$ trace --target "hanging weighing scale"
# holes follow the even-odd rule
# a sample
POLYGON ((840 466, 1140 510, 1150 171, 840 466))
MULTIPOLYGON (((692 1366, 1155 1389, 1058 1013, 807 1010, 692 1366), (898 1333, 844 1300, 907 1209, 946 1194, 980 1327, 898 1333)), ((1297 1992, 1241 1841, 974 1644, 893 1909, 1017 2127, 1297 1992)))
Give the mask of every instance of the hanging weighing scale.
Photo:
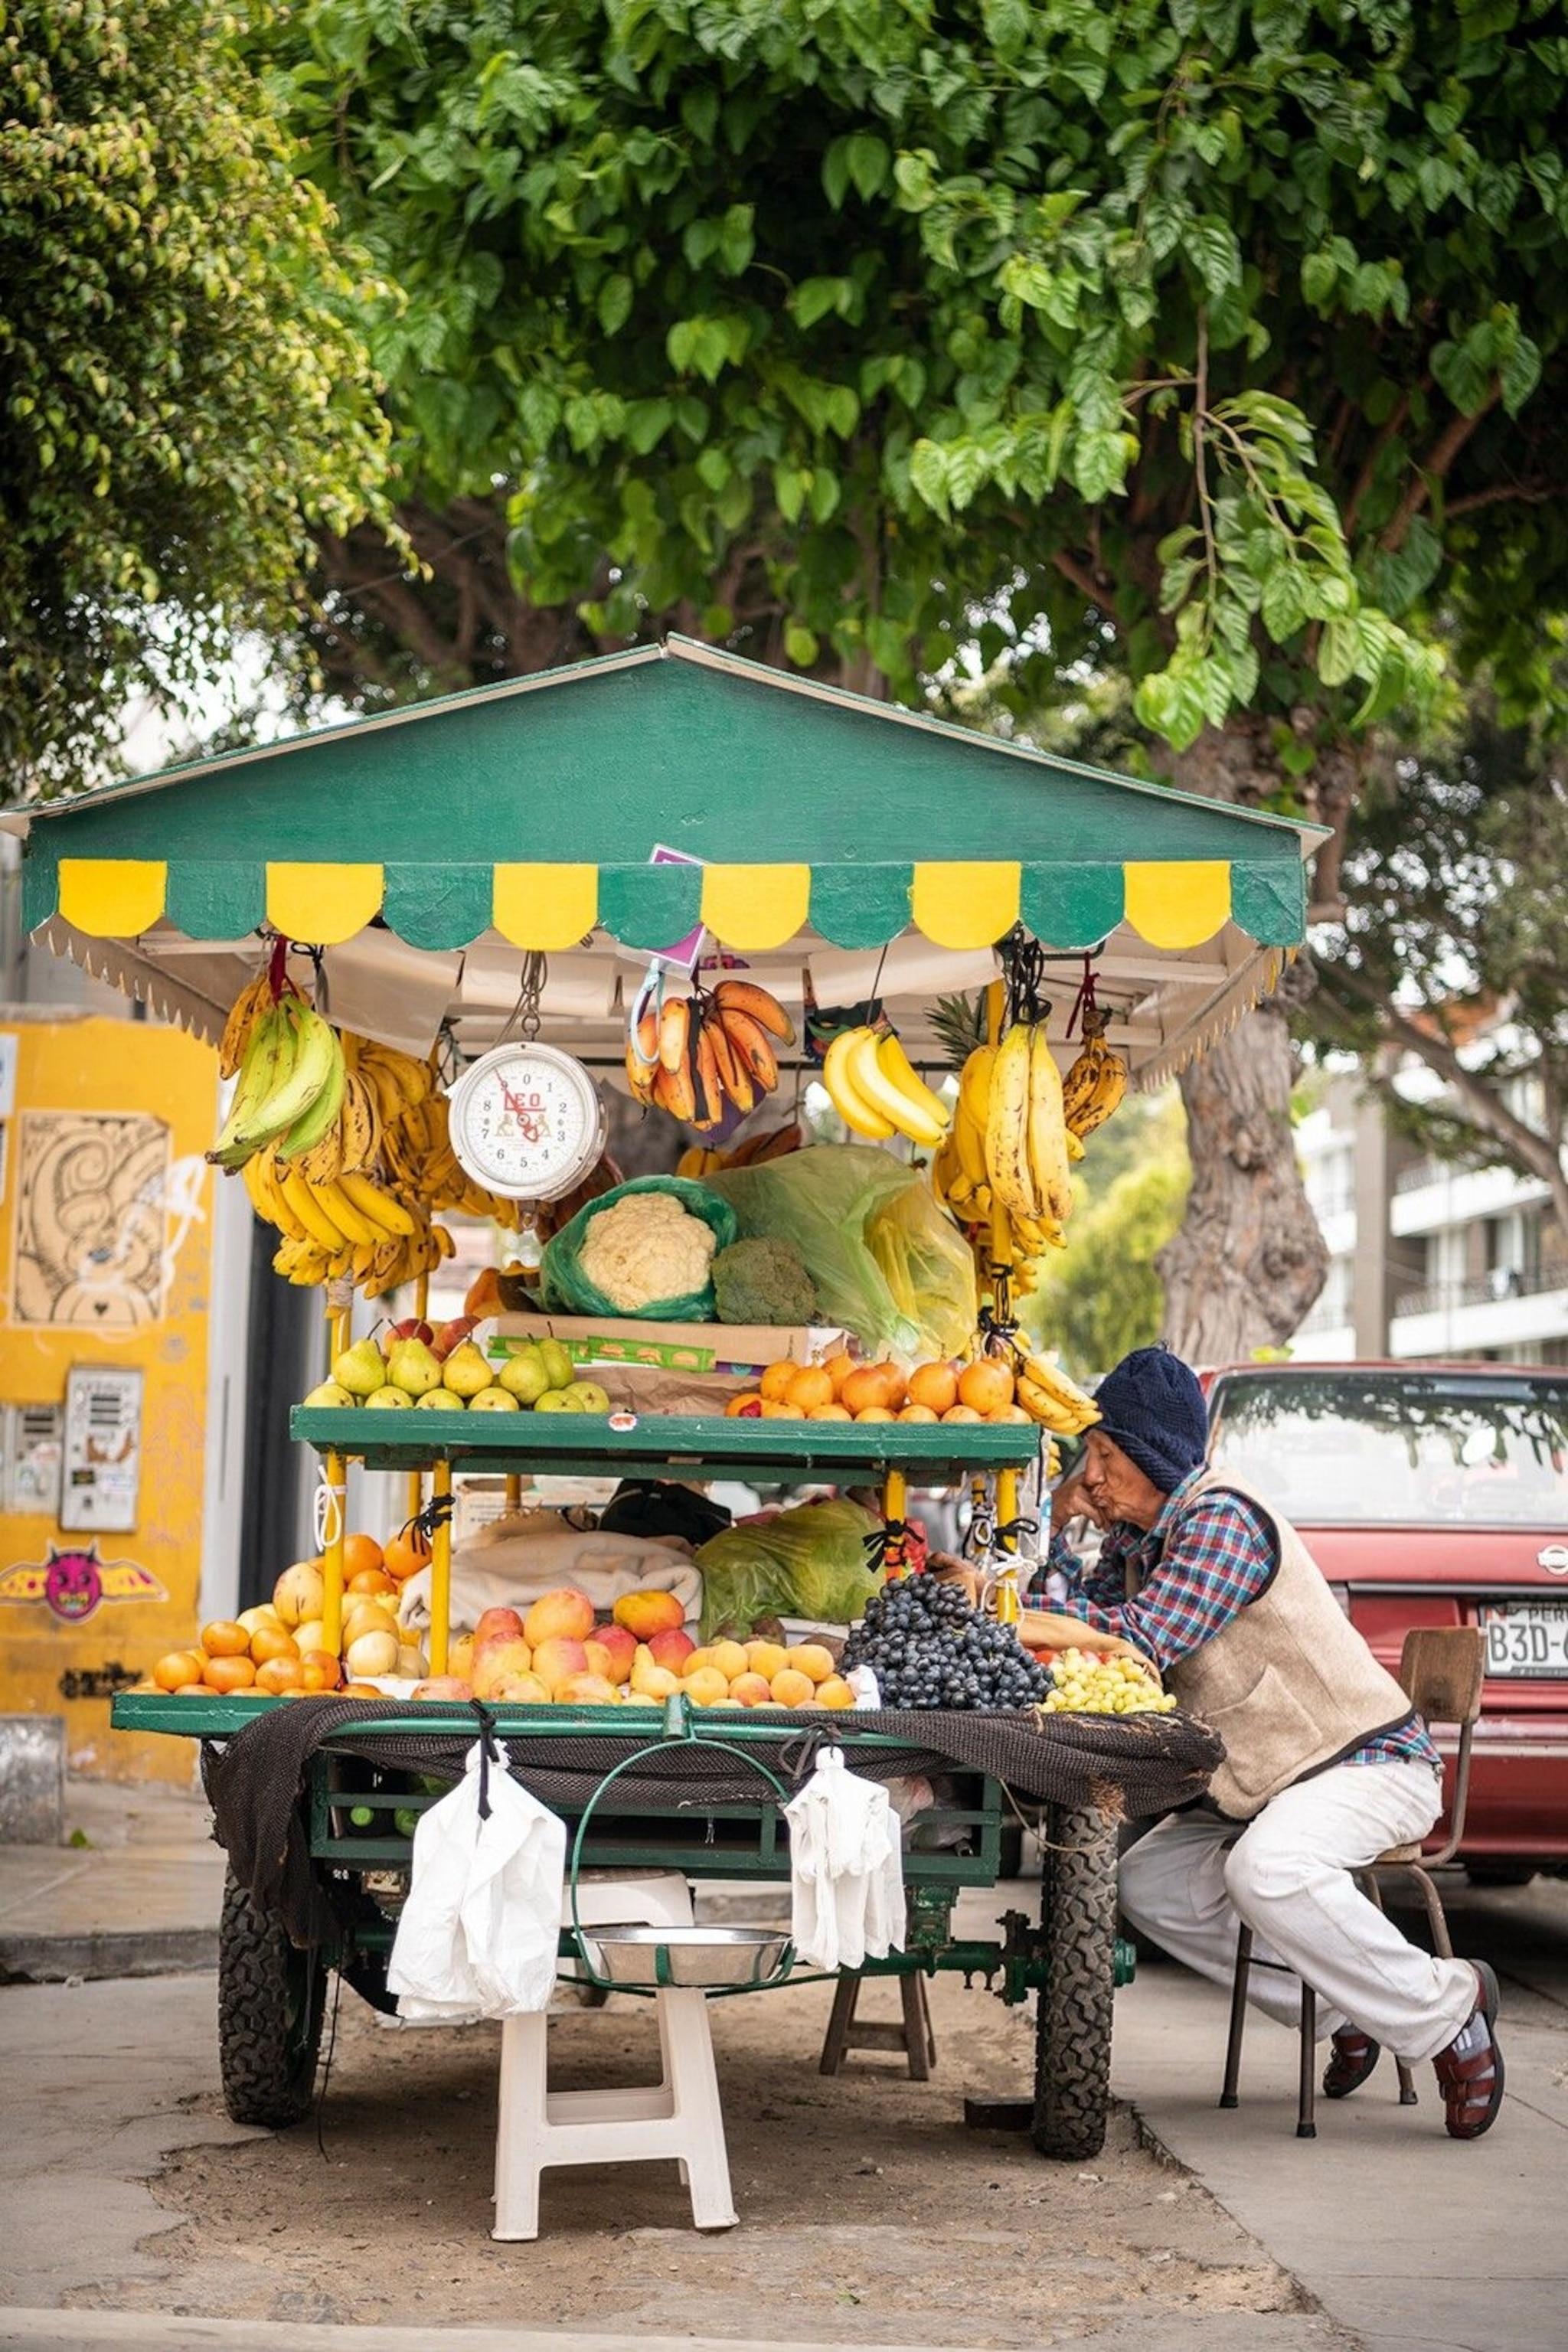
POLYGON ((519 1004, 507 1026, 518 1025, 519 1036, 502 1040, 471 1063, 449 1092, 449 1137, 457 1160, 476 1183, 500 1197, 526 1202, 548 1202, 572 1191, 592 1171, 605 1149, 606 1119, 599 1089, 584 1066, 572 1055, 539 1042, 540 1002, 546 974, 543 957, 531 955, 525 962, 519 1004))

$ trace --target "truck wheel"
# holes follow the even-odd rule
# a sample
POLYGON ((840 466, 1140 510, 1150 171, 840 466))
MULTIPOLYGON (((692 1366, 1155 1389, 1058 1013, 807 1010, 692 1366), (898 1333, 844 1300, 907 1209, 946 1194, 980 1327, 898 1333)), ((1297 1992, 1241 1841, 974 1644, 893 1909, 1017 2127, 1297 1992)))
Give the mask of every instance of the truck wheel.
POLYGON ((1104 2142, 1109 2105, 1114 1972, 1117 1846, 1114 1830, 1095 1811, 1058 1809, 1049 1819, 1042 1874, 1042 1916, 1047 1978, 1037 1998, 1033 2140, 1039 2154, 1057 2158, 1079 2159, 1098 2155, 1104 2142))
POLYGON ((226 2111, 236 2123, 279 2127, 298 2123, 310 2112, 328 1971, 317 1954, 294 1948, 279 1920, 259 1909, 232 1876, 226 1881, 219 1931, 218 2032, 221 2078, 226 2111))

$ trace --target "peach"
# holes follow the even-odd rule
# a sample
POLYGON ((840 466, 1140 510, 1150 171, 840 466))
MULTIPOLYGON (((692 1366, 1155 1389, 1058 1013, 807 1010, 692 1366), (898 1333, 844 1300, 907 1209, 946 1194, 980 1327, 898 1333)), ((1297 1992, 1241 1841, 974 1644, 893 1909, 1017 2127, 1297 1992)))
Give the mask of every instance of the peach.
POLYGON ((534 1646, 556 1639, 574 1641, 580 1644, 593 1633, 596 1618, 594 1604, 584 1593, 568 1586, 547 1592, 533 1602, 525 1618, 522 1631, 527 1641, 534 1646))
POLYGON ((447 1675, 471 1683, 476 1636, 468 1633, 449 1645, 447 1659, 447 1675))
POLYGON ((835 1402, 811 1409, 806 1415, 807 1420, 818 1422, 829 1421, 848 1423, 855 1418, 845 1406, 835 1402))
POLYGON ((672 1628, 651 1635, 647 1643, 655 1663, 679 1674, 685 1660, 691 1655, 697 1645, 683 1628, 672 1628))
POLYGON ((840 1710, 854 1707, 854 1694, 848 1683, 841 1676, 834 1675, 816 1686, 816 1695, 817 1704, 824 1708, 840 1710))
POLYGON ((629 1674, 639 1644, 637 1637, 622 1625, 613 1624, 598 1626, 584 1646, 591 1650, 596 1648, 607 1656, 609 1663, 605 1664, 596 1660, 591 1661, 592 1670, 605 1674, 613 1682, 624 1682, 629 1674))
POLYGON ((1005 1363, 995 1358, 981 1357, 964 1367, 958 1382, 959 1402, 984 1415, 1013 1402, 1015 1391, 1014 1375, 1005 1363))
POLYGON ((682 1688, 680 1677, 668 1668, 655 1663, 647 1645, 638 1645, 629 1677, 630 1689, 635 1696, 652 1700, 664 1699, 682 1688))
POLYGON ((832 1653, 822 1644, 807 1643, 790 1648, 786 1654, 786 1667, 806 1675, 814 1685, 824 1683, 835 1675, 837 1668, 832 1653))
POLYGON ((821 1366, 805 1366, 798 1368, 784 1391, 784 1400, 804 1413, 834 1402, 834 1391, 831 1376, 821 1366))
POLYGON ((523 1639, 504 1636, 475 1641, 470 1676, 476 1696, 482 1699, 489 1697, 500 1681, 530 1674, 533 1667, 533 1652, 523 1639))
POLYGON ((732 1640, 721 1640, 712 1645, 711 1664, 730 1680, 747 1672, 749 1667, 748 1653, 743 1645, 732 1640))
POLYGON ((788 1663, 787 1651, 784 1645, 759 1637, 745 1643, 749 1670, 770 1682, 788 1663))
POLYGON ((609 1706, 618 1705, 618 1693, 615 1685, 602 1675, 592 1672, 581 1672, 570 1675, 554 1688, 552 1695, 555 1704, 609 1706))
POLYGON ((689 1677, 694 1673, 712 1668, 715 1662, 711 1646, 693 1647, 678 1668, 683 1678, 689 1677))
POLYGON ((933 1424, 939 1420, 938 1412, 921 1403, 911 1403, 900 1409, 895 1418, 901 1423, 933 1424))
POLYGON ((730 1694, 729 1679, 710 1666, 702 1666, 683 1680, 682 1688, 693 1704, 701 1706, 721 1706, 728 1701, 730 1694))
POLYGON ((982 1420, 981 1414, 973 1408, 963 1404, 959 1404, 943 1412, 940 1418, 944 1424, 976 1424, 982 1420))
POLYGON ((729 1696, 731 1704, 746 1706, 752 1706, 767 1701, 771 1696, 770 1680, 757 1672, 747 1672, 735 1676, 730 1684, 729 1696))
POLYGON ((769 1691, 773 1699, 784 1708, 796 1708, 804 1706, 815 1698, 816 1686, 809 1675, 787 1666, 773 1678, 769 1691))
MULTIPOLYGON (((395 1609, 374 1598, 356 1600, 352 1606, 345 1605, 342 1630, 343 1651, 363 1634, 370 1633, 391 1633, 395 1638, 397 1626, 395 1609)), ((295 1637, 302 1653, 305 1645, 297 1633, 295 1637)))
POLYGON ((471 1639, 476 1642, 493 1637, 525 1639, 524 1622, 521 1612, 510 1607, 496 1607, 485 1610, 477 1623, 471 1639))
POLYGON ((416 1700, 437 1700, 467 1701, 473 1696, 471 1685, 466 1678, 448 1675, 427 1678, 416 1685, 410 1696, 416 1700))
POLYGON ((486 1693, 479 1695, 496 1704, 546 1705, 552 1703, 552 1694, 541 1678, 530 1672, 504 1675, 486 1693))
POLYGON ((647 1642, 662 1632, 679 1630, 684 1625, 685 1606, 675 1595, 664 1591, 641 1590, 622 1595, 615 1603, 612 1613, 616 1626, 629 1632, 637 1642, 647 1642))
POLYGON ((959 1391, 958 1375, 951 1364, 944 1362, 931 1362, 920 1365, 909 1375, 908 1394, 911 1405, 929 1407, 934 1415, 946 1411, 958 1402, 959 1391))
POLYGON ((586 1674, 589 1670, 585 1648, 580 1640, 558 1635, 542 1642, 533 1652, 531 1671, 554 1693, 571 1677, 586 1674))

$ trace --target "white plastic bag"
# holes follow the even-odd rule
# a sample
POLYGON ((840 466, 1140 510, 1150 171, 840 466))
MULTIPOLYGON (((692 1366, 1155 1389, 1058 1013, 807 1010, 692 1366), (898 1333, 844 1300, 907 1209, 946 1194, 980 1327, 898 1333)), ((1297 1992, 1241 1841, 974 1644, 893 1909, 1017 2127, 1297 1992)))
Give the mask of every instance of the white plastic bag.
POLYGON ((422 1815, 415 1832, 411 1889, 398 1923, 386 1980, 405 2018, 457 2023, 546 2009, 553 1990, 563 1889, 566 1832, 563 1822, 512 1780, 498 1756, 487 1760, 483 1738, 470 1749, 461 1783, 422 1815))
POLYGON ((792 1864, 792 1939, 801 1958, 824 1969, 855 1969, 903 1945, 905 1913, 900 1824, 885 1787, 848 1772, 841 1748, 826 1748, 818 1752, 812 1779, 784 1810, 789 1825, 792 1864))

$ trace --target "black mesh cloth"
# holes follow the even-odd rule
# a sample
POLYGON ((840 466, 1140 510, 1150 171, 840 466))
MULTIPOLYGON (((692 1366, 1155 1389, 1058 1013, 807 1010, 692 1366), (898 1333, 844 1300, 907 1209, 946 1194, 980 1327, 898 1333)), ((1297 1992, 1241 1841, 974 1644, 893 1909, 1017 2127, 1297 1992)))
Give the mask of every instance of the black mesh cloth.
MULTIPOLYGON (((843 1743, 849 1769, 882 1781, 960 1769, 989 1774, 1024 1798, 1129 1818, 1163 1812, 1200 1796, 1224 1752, 1219 1739, 1197 1718, 1180 1713, 1123 1717, 877 1710, 837 1716, 816 1710, 769 1718, 777 1738, 748 1745, 792 1791, 808 1776, 817 1747, 843 1743), (859 1748, 853 1736, 866 1730, 895 1739, 896 1747, 859 1748)), ((382 1766, 457 1781, 482 1724, 447 1718, 427 1731, 384 1733, 357 1727, 408 1715, 405 1703, 321 1696, 270 1709, 226 1742, 204 1745, 203 1776, 231 1870, 262 1908, 281 1916, 296 1943, 332 1945, 369 1906, 357 1884, 311 1859, 304 1803, 310 1759, 322 1747, 382 1766)), ((705 1744, 724 1735, 726 1717, 710 1711, 700 1724, 705 1738, 660 1746, 616 1781, 611 1801, 618 1810, 679 1810, 751 1801, 770 1793, 764 1780, 732 1753, 705 1744)), ((541 1801, 567 1815, 580 1814, 610 1769, 659 1734, 659 1718, 652 1713, 601 1734, 503 1737, 511 1774, 541 1801)))

